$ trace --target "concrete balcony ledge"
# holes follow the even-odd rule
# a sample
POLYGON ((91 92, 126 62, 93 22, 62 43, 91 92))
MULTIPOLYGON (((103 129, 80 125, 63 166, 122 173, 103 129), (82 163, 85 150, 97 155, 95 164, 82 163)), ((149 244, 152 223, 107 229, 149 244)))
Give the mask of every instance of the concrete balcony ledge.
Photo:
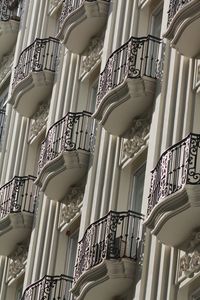
POLYGON ((55 123, 49 130, 46 137, 41 146, 40 158, 39 161, 38 175, 35 182, 47 196, 50 199, 58 201, 62 201, 67 191, 71 186, 76 185, 86 176, 89 163, 91 144, 93 136, 93 121, 91 117, 91 113, 87 112, 73 113, 69 112, 67 115, 55 123))
POLYGON ((190 135, 164 152, 155 168, 152 172, 152 178, 148 206, 148 214, 144 224, 157 236, 160 241, 167 245, 177 247, 182 250, 184 250, 193 231, 200 226, 200 220, 199 216, 200 212, 200 152, 199 144, 200 140, 200 135, 194 134, 190 134, 190 135))
POLYGON ((79 183, 83 177, 87 174, 87 171, 89 163, 90 153, 82 150, 73 150, 75 151, 64 152, 60 153, 57 157, 48 162, 42 169, 35 182, 35 184, 39 186, 42 191, 47 195, 49 199, 53 199, 58 201, 62 201, 66 194, 69 188, 74 185, 79 183))
POLYGON ((33 213, 19 212, 15 213, 11 213, 6 216, 0 220, 0 254, 6 256, 13 252, 17 244, 25 240, 30 236, 32 228, 33 218, 33 213))
POLYGON ((171 45, 179 51, 182 55, 193 58, 200 58, 200 43, 199 39, 200 17, 200 0, 189 0, 185 1, 181 0, 177 1, 171 0, 168 15, 168 27, 166 32, 163 36, 171 41, 171 45))
POLYGON ((138 270, 142 251, 142 223, 143 217, 141 214, 131 211, 118 212, 110 211, 107 215, 101 218, 89 226, 86 230, 82 239, 78 244, 77 258, 75 268, 73 285, 71 290, 75 297, 79 300, 83 299, 88 300, 96 299, 99 300, 103 299, 108 300, 125 295, 128 291, 137 281, 137 275, 136 270, 138 270))
POLYGON ((105 26, 107 19, 108 12, 109 8, 110 0, 95 0, 91 1, 83 0, 76 0, 72 5, 69 0, 64 0, 61 14, 60 21, 59 31, 56 37, 62 41, 70 51, 74 53, 81 54, 85 49, 89 43, 89 40, 97 34, 105 26))
POLYGON ((107 93, 102 100, 99 105, 96 109, 93 117, 98 120, 103 127, 109 132, 114 135, 119 136, 126 136, 126 132, 131 126, 132 122, 135 117, 139 116, 149 109, 152 103, 154 98, 156 83, 155 79, 150 78, 146 76, 142 76, 144 77, 135 79, 126 78, 123 83, 107 93), (123 123, 118 121, 123 118, 123 123))
POLYGON ((44 70, 39 72, 31 72, 28 76, 23 79, 13 88, 11 98, 9 99, 9 103, 12 104, 14 109, 19 112, 19 114, 28 118, 32 117, 37 110, 41 103, 44 102, 51 93, 54 81, 54 73, 49 71, 44 70))
POLYGON ((48 99, 48 97, 51 93, 53 85, 58 55, 58 48, 59 44, 58 40, 50 37, 45 39, 37 39, 28 47, 22 52, 19 58, 17 66, 15 68, 13 81, 12 86, 12 92, 9 101, 13 106, 21 115, 29 118, 36 112, 40 104, 48 99))
POLYGON ((36 177, 31 176, 27 176, 21 177, 15 176, 12 180, 7 183, 0 188, 0 255, 9 255, 13 251, 17 244, 27 239, 31 232, 32 228, 33 216, 35 208, 35 203, 37 195, 36 187, 33 183, 36 177))
POLYGON ((124 295, 132 286, 136 280, 136 271, 138 267, 136 262, 132 261, 134 260, 124 258, 120 260, 105 260, 98 265, 89 270, 81 276, 73 287, 71 291, 73 293, 77 300, 83 300, 81 299, 92 300, 95 298, 97 300, 105 299, 103 300, 109 300, 120 295, 124 295))
POLYGON ((104 70, 100 75, 99 86, 97 96, 97 105, 93 117, 98 120, 107 131, 113 135, 125 137, 127 132, 130 128, 134 118, 138 117, 147 111, 151 106, 153 102, 156 87, 157 67, 159 62, 158 55, 161 40, 151 36, 137 38, 131 37, 128 42, 123 45, 112 54, 108 60, 104 70), (122 118, 124 122, 119 122, 122 118))
POLYGON ((9 53, 15 45, 16 43, 19 27, 19 20, 15 19, 17 20, 10 19, 6 21, 2 21, 0 17, 0 46, 1 44, 0 51, 0 59, 5 55, 9 53))

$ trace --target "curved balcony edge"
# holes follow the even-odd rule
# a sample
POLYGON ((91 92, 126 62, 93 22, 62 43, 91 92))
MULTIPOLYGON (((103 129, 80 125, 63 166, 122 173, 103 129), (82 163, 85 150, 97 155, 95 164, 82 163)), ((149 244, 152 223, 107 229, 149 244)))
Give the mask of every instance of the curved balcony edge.
POLYGON ((131 126, 131 124, 134 118, 144 113, 152 104, 155 92, 156 80, 147 76, 142 76, 142 78, 126 78, 122 83, 111 90, 104 96, 99 104, 96 109, 92 117, 98 120, 101 125, 110 133, 114 135, 122 137, 126 136, 127 131, 131 126), (119 120, 123 113, 124 119, 123 125, 119 123, 119 120))
POLYGON ((51 93, 53 87, 54 77, 54 72, 52 71, 45 70, 38 72, 32 72, 26 77, 17 84, 12 91, 11 96, 8 101, 19 114, 23 116, 28 118, 32 117, 37 110, 40 104, 47 100, 47 98, 51 93))
POLYGON ((184 249, 186 241, 193 231, 200 226, 199 214, 200 212, 200 162, 199 158, 200 154, 200 135, 198 134, 191 133, 185 138, 168 148, 161 156, 156 166, 152 171, 151 185, 148 200, 148 207, 147 216, 144 224, 157 236, 159 240, 168 245, 184 249))
POLYGON ((16 41, 19 28, 19 23, 21 23, 17 20, 10 19, 9 21, 0 21, 0 32, 1 30, 0 37, 0 41, 1 45, 0 50, 0 58, 7 54, 11 51, 14 46, 16 41))
POLYGON ((53 159, 49 161, 44 165, 36 179, 35 184, 39 186, 42 191, 46 194, 49 199, 51 199, 62 202, 69 188, 83 179, 87 172, 89 161, 90 153, 83 150, 74 150, 72 151, 66 151, 61 152, 58 156, 53 159))
POLYGON ((171 41, 171 46, 177 49, 182 55, 193 58, 199 58, 200 56, 199 52, 200 46, 200 41, 198 44, 199 31, 200 23, 199 19, 200 15, 200 2, 197 0, 193 0, 182 7, 176 12, 168 26, 166 31, 163 36, 171 41))
POLYGON ((123 258, 119 260, 106 260, 102 261, 99 265, 95 266, 91 269, 81 275, 77 282, 72 287, 71 291, 78 300, 86 299, 87 300, 94 299, 101 300, 101 299, 108 300, 114 297, 122 295, 137 281, 136 274, 136 270, 138 266, 136 262, 127 258, 123 258))
POLYGON ((108 13, 109 1, 101 1, 97 0, 95 1, 84 1, 79 7, 74 10, 67 16, 63 20, 56 38, 60 39, 63 44, 65 44, 68 49, 72 52, 77 54, 81 54, 86 48, 89 43, 89 40, 99 32, 104 26, 106 22, 108 13), (79 39, 75 38, 79 35, 79 39))

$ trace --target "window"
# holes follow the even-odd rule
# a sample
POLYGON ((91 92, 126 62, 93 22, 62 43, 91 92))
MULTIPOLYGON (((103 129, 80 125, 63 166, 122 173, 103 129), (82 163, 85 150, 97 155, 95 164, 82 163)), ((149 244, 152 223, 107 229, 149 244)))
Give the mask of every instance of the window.
POLYGON ((130 204, 129 206, 131 210, 135 211, 140 213, 141 211, 142 202, 143 194, 144 183, 145 175, 146 164, 144 164, 134 173, 132 181, 132 186, 130 198, 130 204))
POLYGON ((156 9, 152 15, 151 24, 151 31, 150 29, 151 35, 152 35, 156 37, 160 38, 161 33, 162 17, 163 11, 163 7, 158 7, 160 8, 156 9))
POLYGON ((78 241, 78 231, 75 232, 75 233, 70 236, 69 237, 69 241, 67 254, 66 267, 66 274, 73 277, 74 269, 75 262, 77 249, 78 241), (68 259, 69 258, 71 259, 68 259))
POLYGON ((16 300, 21 300, 22 295, 23 291, 23 282, 17 286, 16 293, 16 300))

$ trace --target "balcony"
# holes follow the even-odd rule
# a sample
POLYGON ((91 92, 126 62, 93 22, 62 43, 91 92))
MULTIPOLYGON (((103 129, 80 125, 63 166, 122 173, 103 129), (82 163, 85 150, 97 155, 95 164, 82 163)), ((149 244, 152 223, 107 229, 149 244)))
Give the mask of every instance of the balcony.
POLYGON ((109 8, 109 4, 110 0, 92 0, 88 1, 84 0, 64 0, 63 3, 62 10, 60 18, 59 30, 57 36, 57 38, 61 40, 71 52, 75 53, 80 54, 84 51, 88 44, 90 39, 103 29, 106 23, 109 8))
POLYGON ((199 38, 200 18, 200 0, 170 0, 168 15, 168 27, 166 32, 164 36, 171 41, 171 45, 179 51, 184 56, 196 58, 200 58, 200 42, 199 38))
POLYGON ((49 130, 45 139, 42 144, 38 166, 38 176, 36 182, 35 182, 48 197, 50 199, 62 201, 70 187, 79 183, 83 179, 87 172, 89 161, 91 145, 93 138, 93 121, 89 112, 70 113, 70 111, 67 115, 53 125, 49 130))
POLYGON ((16 245, 26 239, 29 235, 31 231, 32 227, 33 215, 35 207, 35 203, 37 195, 36 191, 36 187, 33 183, 36 177, 31 176, 27 176, 21 177, 15 176, 12 180, 7 183, 0 188, 0 255, 8 255, 13 252, 16 245))
POLYGON ((59 300, 72 300, 73 298, 70 292, 71 287, 72 283, 72 278, 63 274, 59 276, 51 276, 47 275, 45 276, 41 279, 32 284, 28 287, 25 290, 21 299, 22 300, 34 300, 38 299, 59 300))
POLYGON ((152 172, 151 184, 148 205, 148 215, 145 224, 158 238, 162 242, 170 246, 175 246, 184 251, 186 243, 195 229, 200 226, 200 172, 200 135, 191 133, 184 139, 171 147, 163 153, 155 168, 152 172))
POLYGON ((123 295, 130 289, 137 280, 136 272, 142 252, 142 224, 143 217, 141 214, 130 211, 124 212, 118 212, 110 211, 106 216, 100 219, 88 227, 82 239, 78 244, 78 248, 77 259, 75 267, 73 287, 72 292, 77 299, 91 300, 92 299, 100 300, 102 299, 107 300, 114 299, 123 295))
POLYGON ((18 0, 14 5, 10 6, 9 5, 9 1, 7 0, 1 0, 0 3, 0 46, 1 44, 0 51, 0 59, 9 52, 10 52, 15 45, 17 38, 18 31, 19 27, 19 17, 17 12, 18 4, 18 0))
POLYGON ((134 118, 139 116, 147 111, 151 106, 153 102, 156 84, 157 72, 157 68, 159 61, 158 57, 161 40, 152 36, 146 36, 148 37, 137 38, 131 37, 128 42, 115 51, 108 60, 104 70, 100 75, 97 97, 97 103, 96 110, 93 117, 97 119, 107 131, 116 136, 126 136, 126 131, 130 128, 134 118), (120 122, 119 120, 124 120, 120 122))
POLYGON ((59 44, 58 40, 50 37, 45 39, 37 39, 28 47, 22 52, 20 56, 16 67, 15 67, 13 80, 12 85, 12 92, 11 97, 9 101, 13 106, 21 115, 29 118, 36 112, 40 104, 46 100, 51 93, 53 85, 58 55, 59 44))

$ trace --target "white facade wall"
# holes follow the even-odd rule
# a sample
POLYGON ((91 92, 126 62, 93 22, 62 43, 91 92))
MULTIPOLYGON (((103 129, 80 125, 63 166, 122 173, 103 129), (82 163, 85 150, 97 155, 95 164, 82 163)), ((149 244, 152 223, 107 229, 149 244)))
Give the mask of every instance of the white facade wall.
MULTIPOLYGON (((95 121, 95 142, 94 151, 90 153, 87 173, 74 185, 82 189, 82 200, 76 213, 60 226, 60 218, 63 205, 71 196, 71 186, 60 203, 57 198, 51 199, 40 188, 33 220, 32 230, 23 242, 26 246, 25 261, 12 274, 9 279, 9 269, 14 252, 0 257, 0 300, 6 300, 21 299, 19 290, 24 291, 28 286, 46 275, 54 275, 66 274, 69 265, 76 253, 70 250, 71 244, 77 239, 72 234, 78 234, 78 241, 82 239, 88 226, 106 215, 110 210, 119 212, 131 210, 138 205, 135 198, 131 197, 139 187, 135 185, 133 181, 142 165, 146 164, 143 192, 140 212, 147 218, 148 200, 151 177, 151 171, 156 165, 160 157, 164 151, 187 136, 190 132, 199 133, 199 94, 196 77, 198 71, 198 61, 196 57, 190 58, 182 55, 172 47, 169 40, 163 38, 165 45, 165 51, 159 50, 159 59, 163 62, 161 79, 156 79, 156 89, 151 107, 141 116, 142 122, 150 115, 150 126, 143 145, 136 152, 122 160, 123 152, 122 144, 123 138, 109 133, 100 122, 95 121)), ((0 77, 0 95, 8 85, 9 90, 6 108, 6 119, 3 137, 1 142, 0 177, 1 187, 15 176, 33 175, 38 177, 37 170, 41 144, 52 125, 61 119, 69 112, 91 111, 92 101, 96 101, 94 94, 94 89, 97 85, 100 73, 104 70, 109 56, 132 36, 141 37, 154 34, 153 24, 157 13, 161 8, 162 15, 160 26, 162 39, 167 29, 167 17, 170 1, 138 0, 111 0, 105 26, 97 34, 102 40, 102 48, 99 55, 85 73, 81 75, 84 56, 89 60, 95 53, 90 53, 91 39, 83 54, 75 54, 67 48, 65 43, 60 43, 57 64, 51 93, 44 100, 49 103, 48 116, 41 128, 34 138, 30 140, 30 132, 34 116, 28 118, 17 112, 11 103, 14 68, 17 64, 20 53, 38 38, 56 37, 62 6, 62 1, 28 1, 24 0, 22 6, 21 20, 11 65, 7 72, 8 79, 4 83, 4 78, 0 77)), ((110 299, 161 300, 184 300, 200 299, 198 295, 193 297, 199 286, 199 273, 197 267, 190 277, 181 279, 180 284, 177 280, 181 253, 179 248, 162 243, 144 224, 144 241, 143 258, 141 264, 137 263, 132 284, 121 294, 117 296, 113 295, 110 299)), ((87 293, 76 299, 94 299, 99 297, 91 287, 92 298, 87 298, 87 293)), ((0 75, 7 62, 2 60, 0 64, 0 75)), ((124 123, 123 114, 118 122, 124 123)), ((137 134, 136 131, 131 137, 132 141, 137 134)), ((15 263, 20 263, 20 254, 15 263)), ((1 235, 0 237, 0 255, 1 253, 1 235)), ((121 97, 119 92, 115 97, 121 97)), ((15 250, 20 246, 16 244, 15 250)), ((80 39, 77 33, 76 39, 80 39)), ((193 232, 198 229, 197 225, 193 232)), ((57 189, 56 184, 53 189, 57 189)), ((2 231, 2 236, 6 234, 2 231)), ((31 300, 36 299, 32 296, 31 300)))

